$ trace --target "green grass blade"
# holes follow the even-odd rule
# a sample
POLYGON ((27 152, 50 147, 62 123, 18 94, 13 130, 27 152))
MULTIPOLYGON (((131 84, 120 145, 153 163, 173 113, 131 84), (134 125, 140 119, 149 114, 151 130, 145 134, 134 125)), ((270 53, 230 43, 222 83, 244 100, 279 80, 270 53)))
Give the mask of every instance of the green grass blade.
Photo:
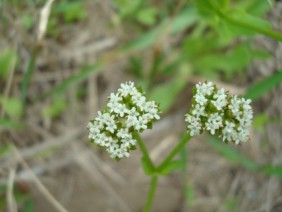
POLYGON ((244 96, 245 98, 249 98, 253 100, 255 100, 262 96, 265 93, 269 91, 273 88, 278 85, 282 82, 282 70, 276 72, 275 73, 261 81, 258 82, 251 86, 245 94, 244 96))
POLYGON ((60 93, 64 93, 67 89, 73 85, 78 83, 85 79, 91 74, 99 70, 100 64, 95 64, 84 69, 77 74, 68 78, 60 84, 48 91, 39 98, 42 99, 52 95, 60 93))
POLYGON ((280 178, 282 178, 282 166, 278 166, 266 165, 267 166, 262 166, 260 169, 260 171, 268 175, 271 175, 276 176, 280 178))
POLYGON ((222 155, 228 160, 235 164, 239 165, 251 171, 259 172, 264 173, 264 174, 278 177, 282 179, 282 166, 262 165, 257 163, 253 160, 242 154, 238 151, 222 142, 218 139, 208 136, 207 143, 209 144, 222 155))
POLYGON ((35 47, 32 53, 31 57, 29 61, 28 66, 24 74, 22 83, 21 92, 21 100, 24 111, 25 111, 25 106, 27 94, 29 84, 33 74, 35 67, 36 60, 39 53, 39 48, 37 47, 35 47))
POLYGON ((160 37, 162 37, 163 33, 172 34, 174 34, 182 31, 188 27, 193 25, 197 20, 198 16, 194 7, 188 7, 190 8, 184 10, 178 15, 174 18, 172 20, 168 18, 164 20, 161 24, 153 29, 147 33, 142 35, 136 39, 128 43, 124 46, 122 47, 121 51, 141 50, 149 47, 154 44, 154 43, 159 41, 160 37))
POLYGON ((210 145, 228 160, 235 164, 240 165, 249 170, 255 171, 258 170, 258 164, 254 161, 241 154, 240 152, 231 147, 227 145, 221 141, 212 137, 208 137, 207 142, 210 145))

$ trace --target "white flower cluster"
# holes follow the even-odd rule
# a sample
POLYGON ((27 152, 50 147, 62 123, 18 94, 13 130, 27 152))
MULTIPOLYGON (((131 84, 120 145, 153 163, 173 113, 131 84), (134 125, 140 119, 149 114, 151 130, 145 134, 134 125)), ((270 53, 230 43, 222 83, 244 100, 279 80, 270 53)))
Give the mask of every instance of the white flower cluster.
POLYGON ((249 128, 252 124, 253 112, 251 106, 250 107, 251 100, 249 99, 240 98, 235 95, 229 95, 223 88, 219 89, 211 82, 207 82, 203 83, 199 82, 193 90, 193 94, 192 107, 189 113, 185 115, 185 121, 189 124, 187 125, 188 133, 192 136, 199 135, 206 129, 210 134, 214 135, 218 135, 223 141, 228 142, 235 142, 237 145, 241 142, 245 142, 249 140, 249 128))
POLYGON ((158 105, 153 101, 147 101, 142 91, 139 90, 135 87, 133 82, 126 82, 128 83, 123 83, 116 94, 112 93, 108 99, 107 107, 102 112, 98 111, 98 116, 93 120, 88 123, 89 135, 90 141, 94 142, 98 145, 106 148, 111 157, 118 159, 125 157, 129 157, 130 155, 129 151, 135 149, 136 140, 132 136, 132 132, 135 131, 141 132, 146 129, 151 127, 153 121, 160 119, 158 105))

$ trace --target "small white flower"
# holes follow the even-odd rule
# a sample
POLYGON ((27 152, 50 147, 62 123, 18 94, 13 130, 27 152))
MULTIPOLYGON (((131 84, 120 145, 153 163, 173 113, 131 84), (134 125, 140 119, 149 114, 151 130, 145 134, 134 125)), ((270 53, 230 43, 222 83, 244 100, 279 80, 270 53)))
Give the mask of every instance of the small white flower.
POLYGON ((196 94, 195 99, 196 102, 202 106, 206 104, 207 102, 207 100, 205 96, 201 94, 196 94))
POLYGON ((136 130, 147 129, 147 120, 145 119, 141 116, 140 116, 137 121, 136 125, 134 126, 136 130))
POLYGON ((192 114, 197 117, 202 116, 206 116, 205 107, 198 104, 196 104, 192 111, 192 114))
POLYGON ((147 97, 143 96, 139 99, 140 100, 136 102, 137 106, 139 107, 141 111, 145 111, 146 106, 147 102, 146 103, 146 98, 147 97))
POLYGON ((207 95, 211 95, 214 89, 213 83, 211 82, 203 83, 199 82, 201 83, 196 84, 197 92, 197 94, 205 96, 207 95))
POLYGON ((120 141, 125 144, 123 145, 127 147, 135 146, 137 141, 135 139, 129 138, 125 138, 120 141))
POLYGON ((136 116, 128 116, 126 122, 126 127, 128 128, 133 127, 136 128, 134 127, 138 124, 138 120, 136 116))
POLYGON ((135 117, 139 116, 140 113, 137 111, 135 107, 132 107, 131 110, 128 110, 127 114, 128 112, 128 117, 135 117))
POLYGON ((120 117, 124 117, 125 113, 128 113, 128 109, 127 109, 125 104, 119 104, 114 108, 114 112, 118 114, 119 114, 120 117))
POLYGON ((111 93, 110 97, 109 98, 109 103, 108 101, 107 106, 110 110, 110 112, 113 112, 115 108, 120 104, 118 103, 122 100, 122 96, 121 98, 118 94, 111 93))
POLYGON ((189 114, 188 113, 185 117, 185 121, 188 122, 187 128, 189 132, 190 135, 192 136, 199 135, 201 130, 202 130, 202 125, 199 118, 192 116, 189 114))
POLYGON ((222 125, 222 118, 218 113, 214 113, 209 116, 208 120, 205 124, 207 130, 213 135, 215 134, 215 130, 219 129, 222 125))
POLYGON ((132 94, 132 100, 134 104, 137 104, 143 96, 140 92, 136 91, 134 94, 133 96, 132 94))
POLYGON ((220 111, 222 108, 226 106, 227 102, 226 98, 227 96, 224 89, 223 88, 219 90, 218 90, 216 94, 213 97, 217 100, 212 100, 213 105, 217 108, 216 109, 220 111))
POLYGON ((134 87, 134 83, 132 82, 126 82, 128 83, 123 83, 122 82, 121 87, 122 88, 118 89, 118 91, 123 97, 125 97, 129 94, 134 90, 137 88, 134 87))
POLYGON ((239 117, 240 116, 242 112, 240 110, 241 99, 239 99, 235 94, 232 98, 231 96, 231 102, 228 106, 228 107, 232 112, 235 117, 239 117))
POLYGON ((122 128, 118 130, 117 135, 119 138, 124 138, 122 139, 127 138, 132 138, 132 136, 128 133, 128 129, 126 128, 122 128))
POLYGON ((150 119, 149 122, 152 118, 153 119, 159 120, 160 118, 160 116, 158 114, 158 109, 154 108, 151 108, 151 109, 147 111, 148 112, 144 114, 147 115, 151 118, 150 119))
POLYGON ((108 137, 103 133, 99 133, 101 134, 97 134, 97 136, 94 141, 95 143, 101 146, 106 146, 107 141, 108 143, 108 137))
POLYGON ((228 140, 226 141, 230 142, 232 141, 232 137, 235 137, 233 136, 236 132, 234 128, 235 126, 235 124, 234 123, 227 121, 225 121, 225 126, 223 130, 222 129, 223 141, 228 140))

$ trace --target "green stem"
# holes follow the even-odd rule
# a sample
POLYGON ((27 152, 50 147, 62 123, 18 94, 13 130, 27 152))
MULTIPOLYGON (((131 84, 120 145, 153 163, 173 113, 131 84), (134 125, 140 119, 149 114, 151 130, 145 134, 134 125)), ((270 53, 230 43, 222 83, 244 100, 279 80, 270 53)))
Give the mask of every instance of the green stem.
POLYGON ((147 149, 146 146, 143 141, 138 132, 134 132, 132 133, 134 138, 136 139, 141 150, 143 154, 143 155, 150 164, 150 166, 154 169, 155 167, 150 157, 147 149))
POLYGON ((217 6, 216 8, 210 0, 209 2, 213 9, 220 17, 224 19, 228 22, 233 24, 239 26, 256 31, 262 34, 273 38, 277 40, 282 41, 282 34, 279 33, 274 31, 265 29, 255 25, 251 24, 250 23, 239 20, 237 20, 227 15, 217 8, 217 6))
POLYGON ((149 212, 153 202, 154 198, 157 185, 158 181, 158 175, 153 175, 151 179, 150 188, 146 203, 145 208, 144 206, 143 212, 149 212))
POLYGON ((191 138, 191 136, 187 133, 185 133, 182 137, 180 141, 170 153, 166 158, 157 168, 158 171, 160 171, 167 166, 167 165, 175 156, 186 144, 191 138))

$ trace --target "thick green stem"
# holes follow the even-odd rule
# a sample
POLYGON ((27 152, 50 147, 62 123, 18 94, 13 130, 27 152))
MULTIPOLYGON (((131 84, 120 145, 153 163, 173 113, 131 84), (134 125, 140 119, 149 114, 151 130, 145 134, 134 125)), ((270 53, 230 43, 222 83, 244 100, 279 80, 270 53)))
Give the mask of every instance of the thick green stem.
POLYGON ((191 138, 191 136, 187 133, 185 133, 182 137, 180 141, 170 153, 166 158, 157 168, 158 171, 160 171, 168 165, 168 164, 175 156, 185 145, 191 138))
POLYGON ((150 157, 147 149, 146 146, 143 141, 141 137, 138 132, 134 132, 132 133, 134 138, 136 139, 141 150, 143 154, 143 155, 150 164, 151 167, 154 168, 155 168, 155 167, 150 157))
POLYGON ((153 175, 151 179, 149 194, 148 193, 146 204, 143 210, 143 212, 149 212, 152 205, 154 199, 155 193, 157 187, 158 179, 158 175, 153 175))

